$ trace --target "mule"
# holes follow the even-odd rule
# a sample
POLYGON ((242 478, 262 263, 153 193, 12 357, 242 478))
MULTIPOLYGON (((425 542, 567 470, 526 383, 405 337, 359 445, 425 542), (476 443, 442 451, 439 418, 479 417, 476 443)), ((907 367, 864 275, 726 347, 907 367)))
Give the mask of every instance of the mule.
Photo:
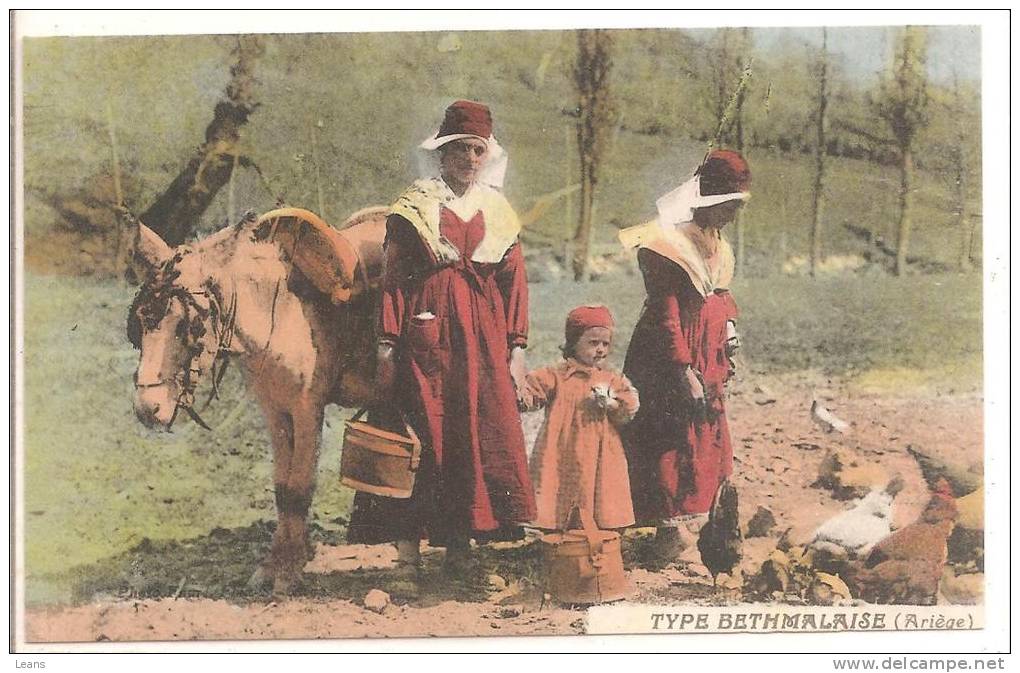
MULTIPOLYGON (((345 303, 333 304, 301 275, 280 245, 256 235, 260 221, 251 215, 195 243, 171 248, 142 223, 138 224, 137 258, 146 277, 132 305, 128 323, 129 338, 141 352, 135 378, 134 410, 143 425, 168 430, 183 411, 205 426, 195 408, 195 393, 201 381, 210 381, 214 396, 227 362, 234 357, 242 364, 248 389, 258 401, 271 433, 275 498, 278 521, 269 553, 251 579, 254 584, 271 583, 275 594, 289 593, 311 555, 306 522, 314 489, 325 406, 332 402, 349 408, 371 403, 375 356, 373 322, 378 290, 369 290, 345 303)), ((381 247, 385 212, 378 209, 368 213, 381 247)))

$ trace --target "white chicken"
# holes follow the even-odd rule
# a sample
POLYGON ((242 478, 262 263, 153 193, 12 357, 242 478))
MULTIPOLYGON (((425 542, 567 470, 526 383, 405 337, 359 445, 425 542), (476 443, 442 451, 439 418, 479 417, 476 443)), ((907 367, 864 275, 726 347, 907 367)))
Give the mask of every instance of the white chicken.
POLYGON ((821 403, 817 399, 813 399, 810 412, 813 421, 816 425, 827 433, 836 432, 843 434, 849 430, 850 426, 847 422, 837 417, 821 403))
POLYGON ((903 480, 897 475, 883 489, 875 488, 857 502, 852 508, 837 515, 823 523, 816 531, 811 546, 815 548, 853 557, 866 555, 872 546, 889 535, 891 531, 892 508, 895 497, 903 488, 903 480))

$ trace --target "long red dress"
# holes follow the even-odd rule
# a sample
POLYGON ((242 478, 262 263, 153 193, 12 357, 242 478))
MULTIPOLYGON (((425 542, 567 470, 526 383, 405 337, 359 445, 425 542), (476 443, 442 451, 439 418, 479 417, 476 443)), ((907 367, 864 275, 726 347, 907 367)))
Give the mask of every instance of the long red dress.
MULTIPOLYGON (((627 455, 635 513, 638 523, 654 523, 680 515, 706 513, 720 482, 732 473, 732 451, 724 404, 724 386, 732 371, 725 349, 727 321, 736 319, 737 309, 729 291, 711 280, 712 273, 695 273, 713 267, 702 258, 687 263, 693 249, 690 245, 681 256, 669 246, 639 250, 638 259, 648 296, 630 343, 623 371, 639 391, 642 403, 636 417, 622 432, 627 455), (689 365, 702 374, 708 409, 704 415, 696 414, 692 402, 684 392, 684 365, 689 365)), ((720 241, 726 254, 730 248, 720 241)))
POLYGON ((519 243, 514 243, 497 263, 472 262, 471 255, 486 234, 483 211, 465 221, 447 207, 439 208, 439 229, 445 244, 450 244, 460 253, 456 261, 441 266, 413 225, 397 214, 387 220, 386 267, 378 326, 380 339, 397 345, 396 400, 423 442, 423 456, 412 498, 403 500, 357 494, 348 539, 353 542, 375 543, 397 539, 418 539, 426 532, 433 544, 443 545, 452 537, 473 537, 534 518, 536 510, 528 470, 523 433, 507 359, 511 346, 526 346, 528 326, 528 292, 523 256, 519 243))

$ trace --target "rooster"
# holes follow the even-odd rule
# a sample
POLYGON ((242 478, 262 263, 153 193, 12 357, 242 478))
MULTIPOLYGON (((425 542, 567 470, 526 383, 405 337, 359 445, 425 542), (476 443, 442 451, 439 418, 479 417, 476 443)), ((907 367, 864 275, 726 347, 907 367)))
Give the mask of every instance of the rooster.
POLYGON ((742 535, 739 523, 738 496, 736 488, 726 479, 720 485, 714 497, 707 522, 700 530, 697 545, 703 563, 712 575, 714 587, 720 573, 731 573, 741 560, 742 554, 742 535))
POLYGON ((945 479, 940 479, 928 503, 917 521, 897 531, 875 544, 865 559, 849 567, 846 579, 856 596, 872 603, 934 605, 947 556, 947 541, 955 525, 957 510, 950 485, 945 479))

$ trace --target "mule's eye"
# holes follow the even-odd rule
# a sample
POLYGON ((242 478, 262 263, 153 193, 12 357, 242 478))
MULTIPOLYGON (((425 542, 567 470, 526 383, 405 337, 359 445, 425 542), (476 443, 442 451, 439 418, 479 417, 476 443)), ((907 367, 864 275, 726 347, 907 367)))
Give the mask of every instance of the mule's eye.
POLYGON ((187 324, 182 321, 176 325, 175 330, 175 338, 179 340, 185 339, 187 335, 187 324))

